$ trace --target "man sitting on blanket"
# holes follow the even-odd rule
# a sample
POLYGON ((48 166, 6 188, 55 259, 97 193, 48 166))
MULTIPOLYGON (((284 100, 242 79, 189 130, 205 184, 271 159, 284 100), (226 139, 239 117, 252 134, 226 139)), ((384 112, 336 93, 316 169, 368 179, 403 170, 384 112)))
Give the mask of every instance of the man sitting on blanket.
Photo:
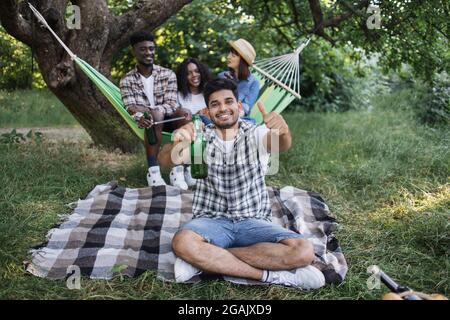
MULTIPOLYGON (((287 151, 291 145, 291 136, 288 126, 282 116, 273 112, 267 113, 261 103, 258 106, 263 115, 265 125, 258 126, 238 119, 242 106, 238 99, 237 87, 233 81, 225 79, 216 79, 206 84, 204 94, 210 117, 213 123, 206 126, 203 131, 207 142, 208 177, 197 181, 193 203, 193 219, 180 228, 174 237, 172 243, 173 250, 177 257, 175 264, 175 277, 177 282, 184 282, 203 271, 211 273, 256 280, 306 289, 312 289, 324 286, 325 280, 321 271, 311 265, 314 259, 313 245, 301 235, 271 222, 271 206, 265 183, 265 169, 269 153, 287 151)), ((180 164, 188 159, 189 143, 196 137, 195 128, 191 122, 173 132, 173 143, 165 145, 159 155, 159 164, 170 167, 180 164)))

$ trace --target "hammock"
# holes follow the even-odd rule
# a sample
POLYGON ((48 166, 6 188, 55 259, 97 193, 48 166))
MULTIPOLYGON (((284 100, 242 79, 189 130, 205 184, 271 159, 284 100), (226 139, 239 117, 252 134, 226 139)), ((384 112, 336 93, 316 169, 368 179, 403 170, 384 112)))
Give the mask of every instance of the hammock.
MULTIPOLYGON (((283 55, 254 62, 253 67, 254 74, 259 79, 261 89, 258 100, 263 102, 267 111, 272 111, 280 113, 296 98, 300 99, 300 67, 299 56, 302 50, 308 45, 311 38, 303 43, 292 53, 283 55)), ((262 116, 258 108, 252 108, 250 116, 256 119, 257 123, 262 123, 262 116)))
MULTIPOLYGON (((300 99, 300 92, 299 54, 309 42, 309 39, 292 53, 255 62, 252 67, 254 75, 260 83, 260 93, 257 101, 263 102, 265 106, 266 111, 281 113, 296 97, 300 99)), ((38 12, 36 8, 29 3, 28 5, 38 20, 47 28, 66 51, 72 59, 86 75, 98 88, 122 117, 138 137, 144 141, 144 129, 139 128, 137 124, 132 117, 126 110, 121 97, 120 89, 108 79, 85 61, 78 57, 68 48, 47 23, 43 16, 38 12)), ((259 125, 263 122, 262 116, 258 108, 253 107, 250 116, 255 119, 259 125)), ((171 142, 171 133, 163 132, 162 144, 171 142)))

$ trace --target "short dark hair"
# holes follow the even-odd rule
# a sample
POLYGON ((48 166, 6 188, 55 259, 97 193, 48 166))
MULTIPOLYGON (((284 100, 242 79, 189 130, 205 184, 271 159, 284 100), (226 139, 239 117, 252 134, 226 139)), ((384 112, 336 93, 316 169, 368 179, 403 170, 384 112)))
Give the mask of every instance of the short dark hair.
POLYGON ((208 67, 195 58, 186 58, 178 67, 176 73, 177 78, 178 90, 185 99, 190 92, 190 90, 187 78, 188 74, 187 68, 190 63, 196 65, 199 71, 201 79, 199 87, 200 92, 203 92, 205 84, 209 81, 211 77, 208 67))
POLYGON ((240 100, 238 98, 238 91, 236 82, 232 80, 228 79, 218 78, 216 78, 206 83, 205 87, 203 92, 206 105, 209 107, 209 97, 214 93, 221 90, 228 90, 232 91, 233 95, 235 96, 236 100, 240 100))
MULTIPOLYGON (((229 50, 235 54, 240 56, 240 62, 238 68, 238 73, 237 75, 233 75, 239 80, 246 80, 249 78, 250 74, 249 66, 248 64, 237 51, 233 48, 232 48, 229 50)), ((232 69, 229 70, 234 74, 234 70, 232 69)))
POLYGON ((156 42, 154 41, 154 37, 150 32, 144 31, 137 31, 131 35, 129 39, 131 47, 140 42, 147 41, 156 42))

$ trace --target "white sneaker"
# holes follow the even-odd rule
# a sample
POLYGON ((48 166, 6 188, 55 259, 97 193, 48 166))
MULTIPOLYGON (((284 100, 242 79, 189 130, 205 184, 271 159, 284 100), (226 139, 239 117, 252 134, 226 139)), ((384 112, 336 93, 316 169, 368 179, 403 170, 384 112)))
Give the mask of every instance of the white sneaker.
POLYGON ((287 271, 272 271, 272 279, 271 283, 278 284, 295 287, 303 289, 317 289, 325 285, 325 279, 323 273, 314 266, 310 265, 305 267, 295 269, 287 271))
POLYGON ((179 188, 183 190, 187 190, 188 186, 184 178, 184 169, 183 165, 179 165, 172 168, 172 169, 170 173, 170 181, 171 185, 172 185, 179 188))
POLYGON ((151 187, 157 186, 166 185, 166 184, 161 175, 159 166, 153 166, 148 169, 147 178, 148 185, 151 187))
POLYGON ((191 166, 186 166, 184 172, 184 177, 186 182, 189 187, 196 185, 197 179, 194 179, 191 174, 191 166))
POLYGON ((193 266, 180 258, 177 257, 174 265, 174 269, 175 281, 178 282, 185 282, 189 280, 193 277, 203 272, 199 269, 193 266))

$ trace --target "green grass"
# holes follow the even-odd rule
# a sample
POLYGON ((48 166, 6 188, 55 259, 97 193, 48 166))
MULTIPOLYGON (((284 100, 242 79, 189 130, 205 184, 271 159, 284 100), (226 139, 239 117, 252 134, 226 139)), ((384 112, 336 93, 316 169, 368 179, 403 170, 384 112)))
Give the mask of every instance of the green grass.
POLYGON ((193 285, 165 283, 156 279, 152 271, 134 279, 116 279, 109 281, 95 281, 83 278, 80 290, 67 290, 64 281, 52 281, 28 275, 23 271, 22 261, 28 259, 27 252, 29 248, 42 242, 48 229, 58 221, 58 214, 70 212, 65 205, 80 198, 95 185, 118 179, 123 186, 136 187, 145 186, 145 162, 141 155, 126 155, 98 150, 83 143, 65 143, 57 145, 45 141, 41 144, 0 145, 0 298, 7 299, 232 299, 379 299, 387 289, 368 291, 366 283, 368 277, 367 268, 371 265, 378 265, 400 283, 424 292, 449 294, 450 264, 449 256, 450 240, 449 216, 450 198, 449 173, 449 131, 445 128, 430 128, 418 125, 404 100, 411 96, 408 92, 399 92, 404 99, 398 100, 398 94, 389 94, 374 101, 372 112, 358 111, 336 114, 315 114, 295 113, 285 114, 295 139, 293 148, 281 156, 280 173, 267 179, 269 185, 283 186, 289 185, 321 193, 341 223, 341 228, 337 234, 349 265, 349 272, 343 284, 308 292, 277 286, 251 287, 234 285, 223 281, 204 282, 193 285))
POLYGON ((0 128, 23 127, 62 127, 73 126, 77 124, 76 120, 55 96, 49 90, 19 90, 14 92, 4 91, 0 91, 0 128))

